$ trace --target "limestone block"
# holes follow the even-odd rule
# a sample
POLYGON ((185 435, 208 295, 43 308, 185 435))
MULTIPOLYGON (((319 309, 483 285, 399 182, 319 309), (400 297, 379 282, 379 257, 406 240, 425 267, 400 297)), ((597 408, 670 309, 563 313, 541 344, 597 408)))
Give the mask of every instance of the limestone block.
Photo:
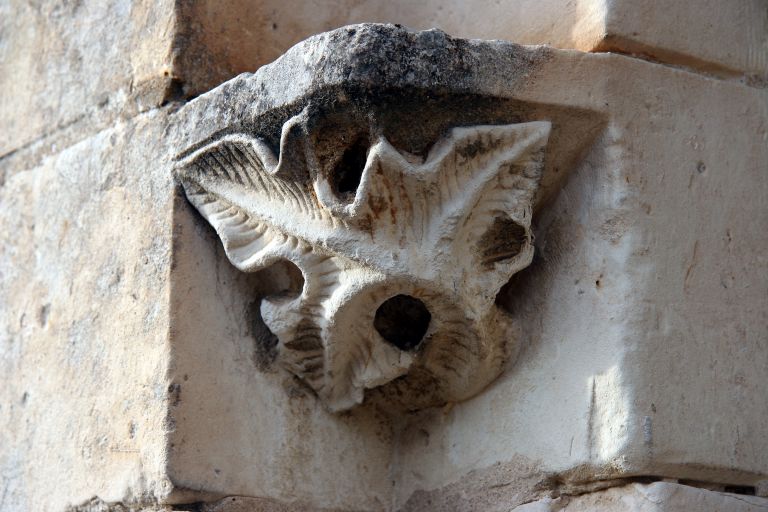
POLYGON ((0 189, 0 411, 0 511, 62 511, 97 497, 108 502, 149 503, 160 501, 172 488, 165 471, 168 399, 168 341, 173 181, 168 173, 158 172, 168 160, 162 135, 166 113, 154 111, 94 135, 44 160, 39 166, 14 174, 0 189))
POLYGON ((58 131, 67 130, 79 132, 67 145, 108 127, 119 115, 131 115, 158 105, 168 96, 172 78, 172 43, 175 36, 173 3, 167 0, 130 2, 123 1, 29 2, 18 0, 0 2, 0 90, 0 156, 34 143, 58 131))
MULTIPOLYGON (((267 328, 260 300, 269 289, 291 291, 291 270, 278 269, 274 277, 258 276, 259 290, 248 277, 235 278, 231 266, 208 255, 215 247, 213 237, 196 234, 188 210, 178 209, 177 224, 182 245, 175 268, 181 294, 176 295, 173 332, 174 374, 183 398, 173 411, 174 423, 170 468, 180 489, 175 502, 234 494, 310 502, 321 508, 374 508, 391 500, 392 422, 378 406, 368 404, 346 415, 336 416, 325 411, 323 403, 288 379, 271 364, 269 348, 275 337, 267 328), (303 447, 300 465, 291 452, 267 449, 277 441, 303 447), (237 444, 227 436, 211 435, 237 424, 237 444), (317 471, 318 464, 333 465, 333 472, 317 471), (266 371, 254 371, 253 363, 266 365, 266 371), (253 470, 252 460, 260 460, 263 466, 253 470), (241 418, 264 418, 245 422, 241 418), (346 492, 337 491, 342 482, 346 492)), ((435 31, 411 36, 405 30, 376 26, 337 31, 307 44, 314 49, 297 48, 274 66, 264 68, 253 77, 242 76, 197 99, 178 112, 174 133, 184 134, 192 149, 181 154, 182 168, 202 158, 234 158, 209 150, 227 141, 242 140, 237 132, 262 141, 260 160, 287 166, 293 151, 298 159, 305 125, 316 147, 328 153, 320 160, 335 162, 348 146, 337 141, 354 142, 359 132, 373 128, 391 144, 414 155, 424 154, 453 125, 509 124, 520 120, 517 103, 468 96, 474 88, 500 88, 510 80, 523 80, 537 59, 546 57, 538 50, 502 44, 498 49, 484 44, 463 47, 435 31), (419 92, 381 96, 378 90, 382 83, 394 90, 415 86, 423 91, 434 78, 440 70, 437 98, 419 92), (417 64, 404 74, 401 63, 375 53, 377 48, 417 64), (436 52, 440 61, 421 66, 420 52, 436 52), (285 124, 307 106, 310 122, 285 124), (376 75, 368 74, 362 64, 375 57, 376 75), (493 69, 507 69, 511 72, 501 81, 493 69), (360 44, 343 51, 346 39, 360 44), (376 113, 376 123, 367 125, 371 111, 376 113), (471 62, 476 74, 461 68, 471 62), (399 37, 385 39, 393 29, 399 37), (222 131, 232 134, 221 140, 222 131)), ((577 154, 601 124, 596 116, 543 106, 530 107, 544 118, 543 122, 515 124, 503 129, 514 137, 534 127, 533 136, 553 120, 558 123, 548 142, 557 150, 544 168, 540 190, 552 190, 558 173, 545 167, 563 165, 577 154), (563 120, 571 118, 577 133, 562 132, 563 120)), ((264 215, 281 215, 284 227, 289 220, 307 235, 329 229, 321 226, 309 230, 280 209, 289 205, 266 206, 252 199, 238 203, 264 215)), ((517 146, 501 144, 505 158, 515 157, 517 146)), ((220 229, 230 250, 240 248, 227 231, 220 229)), ((520 222, 524 222, 528 200, 518 203, 520 222)), ((235 193, 233 186, 211 178, 209 187, 223 186, 235 193)), ((369 242, 360 240, 354 246, 364 256, 369 242)), ((338 224, 333 236, 347 236, 338 224)), ((382 153, 371 152, 372 163, 382 153)), ((263 169, 264 179, 275 179, 263 169)), ((257 187, 249 187, 262 200, 257 187)), ((250 151, 238 155, 253 158, 250 151)), ((197 174, 181 174, 189 179, 197 174)))
POLYGON ((763 0, 740 0, 729 2, 714 0, 700 0, 681 2, 673 0, 657 0, 653 2, 639 2, 631 0, 610 0, 603 3, 603 36, 593 49, 599 51, 616 51, 638 55, 653 60, 692 68, 725 77, 746 75, 746 80, 763 84, 768 76, 768 10, 763 0))
POLYGON ((756 487, 766 476, 765 420, 768 404, 763 398, 768 366, 764 340, 768 327, 768 278, 764 230, 768 220, 764 199, 768 186, 764 171, 768 162, 767 91, 619 56, 554 52, 553 57, 532 73, 529 80, 509 94, 523 101, 548 102, 602 112, 606 117, 605 130, 581 160, 571 167, 561 191, 534 216, 537 254, 531 266, 510 283, 503 303, 521 320, 528 341, 514 367, 479 396, 443 412, 426 413, 400 436, 399 459, 403 470, 402 500, 421 487, 426 498, 452 491, 458 481, 467 487, 467 469, 474 468, 479 482, 520 459, 499 455, 506 452, 556 470, 561 485, 624 475, 660 475, 756 487), (465 436, 481 432, 470 444, 465 436))
POLYGON ((48 155, 108 126, 117 118, 155 107, 166 101, 195 96, 242 72, 251 72, 280 55, 293 44, 312 34, 354 22, 394 22, 418 29, 436 27, 460 37, 509 40, 523 44, 543 44, 586 51, 614 51, 700 70, 721 76, 742 77, 759 84, 765 80, 768 60, 768 15, 761 0, 675 2, 671 0, 650 3, 625 0, 509 0, 484 4, 482 10, 470 1, 314 1, 311 5, 299 0, 163 2, 27 2, 12 0, 0 4, 0 64, 4 71, 0 79, 4 94, 0 96, 0 156, 29 148, 48 155))
POLYGON ((633 484, 575 497, 548 498, 514 508, 513 512, 568 512, 591 511, 620 512, 658 512, 703 511, 758 512, 768 509, 768 499, 756 497, 717 492, 673 483, 657 482, 650 484, 633 484))

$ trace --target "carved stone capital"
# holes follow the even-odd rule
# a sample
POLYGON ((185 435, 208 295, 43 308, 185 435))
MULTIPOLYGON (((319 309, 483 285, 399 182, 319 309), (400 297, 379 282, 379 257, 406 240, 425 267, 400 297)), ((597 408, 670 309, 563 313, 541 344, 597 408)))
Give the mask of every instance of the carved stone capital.
MULTIPOLYGON (((308 384, 332 411, 342 411, 362 402, 367 389, 389 402, 412 409, 465 399, 477 393, 497 376, 517 344, 508 314, 495 305, 496 294, 512 275, 530 264, 533 254, 531 219, 551 123, 545 120, 520 122, 489 95, 467 96, 464 85, 471 74, 470 56, 480 63, 474 47, 462 47, 440 32, 412 33, 393 27, 362 25, 322 35, 323 55, 335 55, 333 66, 316 58, 312 39, 291 50, 288 56, 260 71, 260 76, 235 80, 248 94, 230 88, 229 121, 180 157, 177 175, 190 201, 219 234, 229 260, 243 272, 253 272, 286 260, 300 270, 300 281, 290 292, 264 298, 261 307, 262 320, 277 338, 280 364, 308 384), (260 102, 258 89, 305 88, 292 103, 256 111, 242 97, 260 102), (425 71, 438 65, 441 77, 464 76, 453 86, 438 80, 431 84, 425 71), (351 80, 327 83, 317 78, 336 72, 345 65, 351 80), (399 62, 385 62, 381 54, 397 47, 399 62), (307 70, 285 67, 303 55, 307 70), (385 80, 390 76, 406 77, 408 85, 385 80)), ((273 102, 275 93, 264 93, 263 103, 273 102)))

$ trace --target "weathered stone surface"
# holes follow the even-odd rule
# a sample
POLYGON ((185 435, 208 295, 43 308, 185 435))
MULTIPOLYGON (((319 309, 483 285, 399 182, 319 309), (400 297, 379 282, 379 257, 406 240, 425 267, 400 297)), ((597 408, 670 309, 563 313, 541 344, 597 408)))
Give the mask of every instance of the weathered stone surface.
POLYGON ((14 0, 0 4, 0 64, 5 71, 0 79, 4 93, 0 98, 0 155, 24 153, 23 159, 51 154, 109 126, 115 119, 158 106, 168 100, 196 96, 243 72, 251 72, 280 55, 293 44, 312 34, 354 22, 374 21, 400 23, 418 30, 438 27, 456 36, 486 39, 508 39, 523 44, 543 44, 586 51, 615 51, 731 77, 740 77, 757 84, 764 83, 768 66, 768 18, 761 0, 677 2, 667 1, 647 5, 631 1, 506 0, 485 5, 480 9, 470 2, 435 2, 319 1, 310 9, 302 2, 294 0, 251 3, 246 0, 183 2, 97 2, 31 3, 14 0), (715 17, 729 23, 711 23, 715 17))
POLYGON ((768 73, 768 19, 763 0, 742 0, 726 2, 716 0, 639 2, 632 0, 505 0, 478 4, 461 0, 425 0, 418 2, 399 0, 384 2, 373 0, 318 0, 308 6, 303 0, 266 0, 254 4, 245 0, 208 0, 183 5, 179 15, 184 25, 184 39, 190 50, 181 54, 178 67, 187 91, 203 92, 242 72, 251 72, 278 57, 294 44, 314 34, 352 23, 371 22, 398 23, 416 30, 438 28, 457 37, 510 40, 522 44, 546 44, 557 48, 596 52, 619 52, 728 77, 746 76, 747 80, 764 81, 768 73))
POLYGON ((365 22, 398 23, 416 30, 425 30, 435 27, 459 37, 486 39, 507 39, 523 44, 549 44, 555 47, 589 49, 600 39, 603 13, 598 2, 570 2, 559 0, 508 0, 484 4, 481 10, 472 2, 427 0, 420 2, 397 0, 384 3, 373 0, 323 0, 313 3, 311 9, 301 0, 251 2, 240 0, 194 2, 184 7, 182 17, 189 21, 186 39, 195 50, 182 54, 179 66, 188 77, 187 86, 200 91, 205 91, 239 73, 251 72, 277 58, 293 45, 310 36, 348 24, 365 22))
MULTIPOLYGON (((528 496, 552 475, 571 488, 596 480, 650 474, 753 486, 765 478, 766 441, 760 433, 767 411, 759 398, 768 356, 759 346, 760 333, 766 332, 766 284, 760 227, 768 221, 759 200, 764 194, 766 91, 620 56, 521 48, 507 43, 458 42, 434 31, 415 35, 393 27, 351 27, 312 39, 253 76, 243 76, 194 101, 178 113, 178 129, 196 149, 214 140, 223 127, 265 138, 277 152, 280 131, 285 121, 308 106, 316 112, 344 111, 340 118, 327 114, 329 127, 359 115, 345 107, 338 92, 374 90, 379 82, 413 89, 417 99, 421 87, 440 91, 418 118, 394 117, 388 139, 422 137, 422 126, 450 126, 458 116, 499 115, 496 122, 548 120, 552 125, 537 220, 534 229, 540 254, 525 275, 513 280, 501 300, 519 324, 524 346, 520 360, 479 396, 465 402, 401 418, 390 428, 386 419, 365 408, 340 422, 319 414, 310 393, 300 400, 317 419, 308 437, 326 426, 381 425, 388 435, 375 441, 377 468, 368 467, 354 479, 384 503, 390 490, 378 485, 384 474, 395 475, 395 508, 406 505, 414 492, 439 494, 461 480, 468 486, 482 470, 514 460, 527 460, 535 477, 522 482, 513 495, 528 496), (476 91, 468 113, 439 98, 454 91, 476 91), (307 103, 298 91, 323 91, 307 103), (728 421, 713 424, 711 415, 723 412, 728 421), (741 331, 740 344, 723 343, 741 331), (441 66, 421 66, 421 58, 441 66)), ((211 398, 200 388, 185 396, 187 410, 214 411, 196 416, 187 412, 177 427, 173 471, 188 487, 290 500, 291 493, 280 484, 269 488, 245 472, 244 445, 259 453, 261 440, 232 445, 223 438, 204 448, 200 445, 224 424, 203 425, 198 418, 227 414, 228 422, 245 424, 261 410, 255 397, 248 405, 233 396, 211 398), (206 467, 192 467, 197 459, 222 461, 206 467)), ((185 341, 202 350, 205 339, 218 339, 236 314, 256 299, 237 286, 221 321, 213 312, 202 320, 199 311, 178 317, 196 319, 189 328, 180 321, 177 332, 195 333, 185 341)), ((211 287, 205 268, 223 268, 200 259, 188 281, 202 298, 211 287)), ((354 491, 342 505, 335 496, 315 494, 313 503, 320 507, 356 506, 351 503, 375 503, 354 491)), ((368 101, 369 111, 383 120, 405 97, 368 101)), ((200 370, 214 357, 208 348, 196 358, 188 348, 184 363, 200 370)), ((375 428, 354 429, 353 444, 364 444, 375 428)), ((312 495, 310 488, 292 480, 300 500, 312 495)), ((270 401, 283 391, 269 390, 270 401)), ((179 208, 179 220, 190 213, 179 208)))
POLYGON ((762 204, 768 184, 765 177, 767 92, 618 56, 557 53, 511 95, 533 103, 544 101, 603 112, 609 120, 600 139, 571 171, 561 192, 539 213, 534 228, 539 253, 532 266, 510 284, 507 306, 515 313, 528 342, 515 366, 477 398, 418 419, 400 437, 398 459, 405 469, 398 490, 405 502, 413 489, 435 490, 465 478, 467 468, 489 467, 511 453, 538 460, 572 482, 631 475, 660 475, 754 486, 766 477, 767 446, 762 435, 743 435, 763 431, 768 412, 761 391, 768 366, 768 354, 760 342, 768 330, 765 238, 762 233, 768 214, 762 204), (468 432, 483 432, 470 443, 465 441, 468 432))
POLYGON ((659 512, 700 511, 760 512, 768 510, 768 499, 757 497, 717 492, 668 482, 657 482, 650 484, 633 484, 575 497, 548 498, 514 508, 513 512, 566 512, 595 511, 618 512, 659 512))
POLYGON ((104 500, 145 503, 163 499, 173 488, 166 475, 169 350, 168 344, 171 247, 171 209, 174 186, 167 169, 170 163, 162 135, 166 113, 154 111, 101 132, 46 159, 40 166, 13 175, 0 189, 0 312, 0 491, 2 511, 61 510, 98 496, 104 500))
POLYGON ((255 507, 375 510, 513 507, 558 490, 579 492, 604 479, 651 475, 765 489, 767 450, 763 393, 768 357, 762 338, 768 330, 765 224, 768 101, 764 90, 622 56, 520 47, 509 43, 455 41, 436 31, 413 35, 395 27, 348 28, 313 39, 259 73, 239 77, 178 110, 155 110, 101 131, 24 168, 17 157, 0 191, 0 292, 2 367, 0 374, 0 508, 10 510, 61 510, 67 507, 226 509, 226 495, 255 507), (367 402, 345 414, 329 414, 311 390, 273 364, 259 302, 278 285, 289 289, 296 272, 280 265, 249 276, 232 267, 213 232, 173 185, 171 156, 197 143, 192 152, 217 138, 222 127, 262 137, 277 155, 283 123, 306 108, 321 114, 329 138, 336 124, 365 122, 372 111, 390 142, 417 141, 415 153, 455 126, 549 122, 551 130, 533 227, 538 256, 502 293, 498 302, 515 319, 521 354, 487 390, 470 400, 412 414, 393 414, 367 402), (409 96, 372 94, 379 83, 413 91, 409 96), (339 92, 363 102, 345 111, 339 92), (309 103, 300 100, 309 88, 318 92, 309 103))
POLYGON ((333 412, 348 409, 362 402, 366 389, 376 389, 411 409, 435 406, 472 397, 497 376, 516 344, 508 316, 494 304, 498 292, 513 274, 529 264, 533 255, 530 225, 550 124, 543 122, 453 128, 420 157, 392 146, 375 120, 366 129, 339 122, 335 128, 349 135, 339 140, 330 140, 324 130, 313 133, 308 116, 301 114, 283 124, 279 156, 263 140, 247 134, 230 134, 199 149, 180 163, 179 175, 189 200, 215 228, 233 265, 244 272, 254 272, 287 261, 297 269, 296 283, 261 300, 260 316, 279 342, 275 349, 282 365, 309 385, 333 412))
MULTIPOLYGON (((33 2, 11 0, 0 3, 0 87, 0 157, 62 131, 75 132, 64 147, 108 127, 121 115, 126 116, 160 105, 172 92, 172 53, 175 17, 173 2, 168 0, 129 2, 118 0, 111 1, 33 2)), ((57 149, 45 147, 47 153, 55 153, 57 149)))

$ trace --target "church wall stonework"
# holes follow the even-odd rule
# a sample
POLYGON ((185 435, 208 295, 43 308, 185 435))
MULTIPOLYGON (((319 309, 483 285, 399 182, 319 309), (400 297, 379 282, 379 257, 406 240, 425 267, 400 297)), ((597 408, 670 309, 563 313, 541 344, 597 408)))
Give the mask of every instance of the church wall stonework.
POLYGON ((86 1, 53 9, 5 2, 0 62, 18 76, 1 102, 0 184, 0 511, 243 510, 761 510, 768 494, 768 404, 763 398, 768 369, 768 271, 767 249, 768 145, 764 9, 747 1, 715 9, 735 22, 711 27, 715 14, 666 5, 667 17, 619 1, 501 5, 465 22, 462 5, 330 4, 317 13, 265 2, 250 10, 209 3, 97 6, 86 1), (297 40, 351 21, 393 21, 422 29, 436 23, 455 35, 515 41, 472 41, 391 25, 354 25, 313 37, 288 50, 297 40), (386 300, 407 295, 407 301, 387 310, 386 300), (82 28, 88 19, 105 22, 92 32, 82 28), (419 334, 400 327, 421 323, 419 334))

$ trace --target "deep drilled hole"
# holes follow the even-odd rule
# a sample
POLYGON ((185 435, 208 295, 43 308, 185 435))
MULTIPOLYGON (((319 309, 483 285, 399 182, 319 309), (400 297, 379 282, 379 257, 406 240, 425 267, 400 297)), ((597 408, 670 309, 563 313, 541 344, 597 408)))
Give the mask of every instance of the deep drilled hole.
POLYGON ((497 217, 490 228, 481 239, 480 244, 482 254, 483 264, 488 265, 510 259, 518 255, 527 242, 527 236, 526 229, 508 217, 497 217))
POLYGON ((386 300, 376 311, 374 322, 374 327, 385 340, 401 350, 407 351, 413 349, 419 345, 427 331, 431 319, 431 315, 425 304, 420 300, 411 296, 401 294, 386 300))
POLYGON ((361 136, 350 146, 345 151, 336 166, 333 173, 333 181, 335 190, 343 199, 352 199, 361 181, 363 171, 366 163, 369 144, 367 138, 361 136))
POLYGON ((274 296, 294 298, 299 296, 302 292, 305 282, 302 271, 293 262, 286 260, 280 260, 273 265, 270 269, 273 275, 272 279, 275 284, 277 289, 270 295, 274 296))

